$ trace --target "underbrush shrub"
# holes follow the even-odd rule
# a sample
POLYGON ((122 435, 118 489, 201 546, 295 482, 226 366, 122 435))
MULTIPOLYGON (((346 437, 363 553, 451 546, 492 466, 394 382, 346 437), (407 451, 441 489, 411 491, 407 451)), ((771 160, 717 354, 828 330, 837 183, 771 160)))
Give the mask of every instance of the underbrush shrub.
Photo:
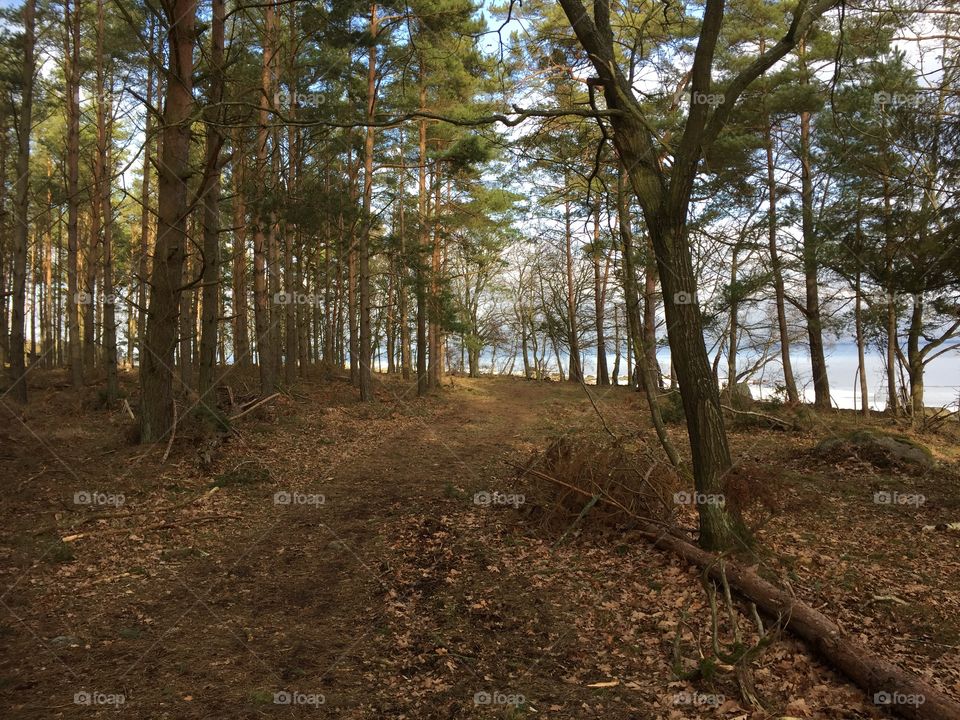
POLYGON ((673 391, 659 397, 657 400, 660 410, 661 417, 666 424, 680 424, 685 423, 685 415, 682 403, 681 394, 677 391, 673 391))
POLYGON ((778 514, 781 509, 780 493, 782 478, 782 472, 776 468, 750 463, 737 463, 727 474, 724 479, 724 494, 728 507, 735 508, 741 519, 748 528, 756 528, 778 514))
POLYGON ((611 439, 563 437, 552 442, 543 453, 537 453, 520 473, 534 483, 539 517, 545 526, 560 530, 568 528, 579 519, 591 525, 615 526, 624 525, 637 518, 669 523, 675 514, 674 495, 683 485, 670 463, 657 461, 654 454, 645 448, 634 448, 611 439))

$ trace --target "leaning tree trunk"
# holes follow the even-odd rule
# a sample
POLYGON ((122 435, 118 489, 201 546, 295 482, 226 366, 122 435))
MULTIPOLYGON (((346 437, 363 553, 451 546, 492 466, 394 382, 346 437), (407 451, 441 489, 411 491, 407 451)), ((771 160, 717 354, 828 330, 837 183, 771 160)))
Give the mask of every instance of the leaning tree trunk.
POLYGON ((192 86, 194 27, 196 12, 196 0, 162 0, 162 6, 169 25, 168 36, 169 68, 163 119, 161 162, 158 167, 158 229, 151 280, 152 291, 149 304, 141 372, 141 442, 156 442, 173 430, 173 369, 184 260, 189 169, 190 120, 193 103, 192 86))
POLYGON ((33 87, 35 67, 35 0, 27 0, 23 8, 24 38, 24 54, 22 63, 20 115, 19 119, 14 231, 13 236, 13 303, 11 320, 10 351, 11 395, 22 404, 27 402, 25 355, 25 301, 27 246, 29 221, 30 145, 30 135, 32 123, 33 87))
MULTIPOLYGON (((685 222, 686 206, 681 213, 650 214, 647 221, 655 251, 665 300, 664 305, 672 362, 676 371, 687 423, 696 488, 703 495, 724 495, 725 476, 732 465, 720 404, 717 386, 714 380, 703 339, 701 310, 696 299, 696 281, 685 222)), ((725 504, 703 502, 698 504, 701 546, 709 549, 726 548, 746 541, 745 530, 730 502, 725 504)))
POLYGON ((623 266, 623 286, 626 303, 626 321, 628 341, 628 384, 632 382, 632 373, 629 367, 631 344, 636 356, 639 379, 638 388, 643 388, 651 415, 651 420, 661 446, 674 467, 680 468, 683 464, 667 432, 658 401, 659 392, 654 376, 654 369, 649 365, 643 344, 644 330, 640 317, 640 308, 637 272, 634 259, 633 233, 626 195, 625 171, 621 165, 618 171, 617 196, 617 206, 623 266))

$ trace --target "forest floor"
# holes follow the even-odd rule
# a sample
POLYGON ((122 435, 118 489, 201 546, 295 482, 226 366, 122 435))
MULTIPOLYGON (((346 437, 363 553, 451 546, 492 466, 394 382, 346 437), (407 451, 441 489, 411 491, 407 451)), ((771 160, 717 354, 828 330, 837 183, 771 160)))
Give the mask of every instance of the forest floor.
MULTIPOLYGON (((452 379, 430 399, 417 400, 401 379, 377 376, 377 403, 363 406, 343 380, 305 379, 288 393, 237 420, 227 442, 208 452, 188 422, 172 445, 137 446, 127 409, 100 409, 94 386, 79 395, 68 388, 65 374, 32 372, 32 403, 23 410, 4 398, 0 410, 0 475, 4 498, 0 527, 0 714, 7 718, 127 717, 157 719, 295 717, 390 718, 876 718, 887 714, 786 632, 750 663, 760 710, 743 696, 731 667, 718 663, 696 680, 678 680, 675 664, 712 656, 709 602, 698 572, 624 528, 593 525, 589 514, 573 533, 544 526, 529 509, 547 501, 547 490, 517 476, 515 464, 528 462, 559 436, 597 433, 601 420, 581 387, 510 379, 452 379), (514 504, 476 504, 475 493, 487 491, 514 504)), ((960 434, 953 426, 923 439, 939 458, 937 469, 919 473, 880 469, 856 459, 828 462, 810 453, 817 441, 855 423, 850 415, 830 414, 798 432, 733 427, 734 455, 771 469, 767 482, 777 503, 757 533, 756 565, 872 649, 960 700, 960 537, 950 532, 922 532, 922 526, 960 521, 960 434), (925 496, 922 505, 876 504, 879 490, 925 496)), ((622 388, 592 389, 605 422, 619 434, 650 437, 643 396, 622 388)), ((673 423, 671 433, 683 448, 682 426, 673 423)), ((132 396, 136 378, 124 376, 132 396)), ((750 613, 740 608, 746 633, 750 613)))

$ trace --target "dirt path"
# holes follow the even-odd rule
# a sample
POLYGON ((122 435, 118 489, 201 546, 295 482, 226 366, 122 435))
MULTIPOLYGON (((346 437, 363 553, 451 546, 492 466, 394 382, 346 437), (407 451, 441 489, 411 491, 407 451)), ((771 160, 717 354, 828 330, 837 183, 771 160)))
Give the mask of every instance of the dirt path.
MULTIPOLYGON (((562 545, 510 505, 475 503, 479 491, 537 504, 537 489, 519 483, 507 460, 524 460, 551 435, 598 423, 580 389, 501 380, 455 380, 456 387, 429 401, 405 400, 399 381, 380 385, 377 405, 359 406, 345 383, 306 383, 292 399, 284 399, 238 424, 242 436, 225 445, 214 468, 202 470, 188 449, 161 465, 158 450, 145 460, 140 449, 118 446, 99 468, 82 441, 57 447, 77 476, 68 482, 41 474, 16 497, 5 549, 7 619, 0 628, 5 655, 0 664, 0 697, 9 717, 251 718, 272 717, 426 718, 512 717, 596 718, 802 717, 880 717, 864 697, 787 638, 769 650, 755 669, 756 691, 770 712, 743 707, 733 674, 717 668, 695 684, 675 680, 675 646, 689 671, 699 648, 709 653, 709 614, 697 574, 636 539, 586 534, 562 545), (55 518, 62 535, 92 508, 71 507, 64 499, 84 485, 126 494, 130 511, 154 510, 206 493, 213 483, 223 487, 183 509, 82 525, 89 536, 67 544, 32 535, 37 516, 55 518), (148 529, 160 517, 174 526, 148 529)), ((641 412, 637 395, 616 388, 598 399, 603 412, 618 427, 641 412)), ((25 443, 27 434, 12 423, 7 430, 25 443)))

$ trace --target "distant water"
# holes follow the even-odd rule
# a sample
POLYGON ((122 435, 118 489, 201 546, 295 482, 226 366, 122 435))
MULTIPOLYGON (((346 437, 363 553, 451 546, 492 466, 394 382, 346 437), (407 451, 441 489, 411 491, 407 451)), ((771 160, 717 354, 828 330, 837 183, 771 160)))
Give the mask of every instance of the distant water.
MULTIPOLYGON (((826 348, 828 375, 834 407, 853 408, 859 407, 859 382, 857 376, 857 349, 855 343, 834 343, 826 348)), ((956 349, 937 358, 926 366, 924 403, 929 407, 949 407, 956 409, 960 396, 960 344, 956 349)), ((881 410, 886 406, 887 391, 883 357, 875 352, 867 351, 866 358, 869 403, 872 409, 881 410)), ((754 397, 767 398, 773 396, 776 385, 784 383, 781 364, 777 359, 757 372, 749 381, 754 397)), ((798 347, 791 354, 795 379, 805 401, 812 402, 814 397, 811 367, 806 348, 798 347)), ((583 356, 584 372, 590 382, 595 382, 596 366, 596 354, 588 349, 583 356)), ((670 352, 666 348, 657 352, 663 373, 669 373, 670 352)), ((497 371, 503 370, 510 360, 506 354, 497 354, 497 371)), ((485 352, 481 361, 483 372, 490 373, 490 355, 485 352)), ((721 357, 719 372, 722 385, 726 380, 726 359, 721 357)), ((738 359, 739 366, 746 367, 751 363, 751 357, 743 353, 738 359)), ((624 382, 626 369, 625 357, 621 357, 620 383, 624 382)), ((522 359, 517 357, 514 367, 514 374, 522 374, 522 359)), ((608 370, 612 372, 615 357, 611 353, 608 357, 608 370)), ((550 362, 551 371, 556 372, 556 359, 550 362)), ((562 358, 566 374, 568 362, 565 354, 562 358)), ((904 372, 904 384, 908 380, 904 372)))

